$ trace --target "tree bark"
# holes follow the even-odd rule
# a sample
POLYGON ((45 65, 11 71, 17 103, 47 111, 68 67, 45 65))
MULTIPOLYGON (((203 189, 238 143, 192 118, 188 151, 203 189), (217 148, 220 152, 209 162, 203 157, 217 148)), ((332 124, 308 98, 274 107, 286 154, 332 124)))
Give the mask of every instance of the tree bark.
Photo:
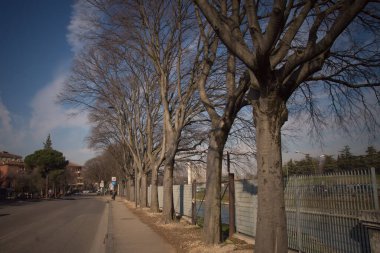
POLYGON ((140 192, 141 184, 141 173, 139 170, 137 174, 137 179, 135 187, 136 187, 135 194, 135 198, 136 198, 135 200, 138 206, 141 206, 140 192))
POLYGON ((45 198, 48 198, 48 183, 49 179, 48 178, 48 174, 46 174, 45 181, 45 198))
POLYGON ((159 212, 158 192, 158 175, 157 168, 153 168, 152 171, 151 190, 151 203, 150 208, 151 212, 155 212, 155 213, 159 212))
POLYGON ((258 169, 258 211, 257 220, 255 252, 262 253, 286 253, 288 248, 287 243, 287 232, 285 210, 283 180, 281 146, 281 128, 287 118, 287 111, 285 102, 275 95, 260 98, 258 102, 253 104, 254 118, 256 125, 257 165, 258 169))
POLYGON ((135 179, 133 178, 132 177, 129 181, 129 197, 130 195, 129 200, 131 201, 135 201, 135 179))
POLYGON ((131 201, 130 188, 131 190, 131 184, 130 180, 132 179, 128 178, 126 182, 126 199, 130 201, 131 201))
POLYGON ((166 161, 165 160, 163 186, 164 184, 163 191, 163 220, 165 224, 173 222, 175 217, 174 207, 173 196, 173 176, 174 160, 174 156, 172 159, 168 158, 170 159, 166 161))
POLYGON ((140 198, 140 207, 145 208, 147 207, 147 177, 146 173, 142 173, 141 177, 141 181, 140 198))
POLYGON ((203 231, 204 235, 204 241, 208 244, 217 244, 221 242, 221 232, 220 228, 221 220, 221 198, 220 194, 221 190, 222 163, 223 155, 223 151, 226 140, 226 135, 229 135, 227 130, 227 134, 222 130, 215 130, 210 133, 210 138, 207 156, 206 183, 206 188, 204 221, 203 231))

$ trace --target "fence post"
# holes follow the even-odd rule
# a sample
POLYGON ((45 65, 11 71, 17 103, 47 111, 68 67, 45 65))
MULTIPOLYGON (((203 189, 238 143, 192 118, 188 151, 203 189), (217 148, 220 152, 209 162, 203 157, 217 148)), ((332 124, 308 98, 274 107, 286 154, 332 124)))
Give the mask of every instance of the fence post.
POLYGON ((375 210, 379 210, 379 204, 378 191, 377 187, 376 172, 374 167, 371 167, 371 174, 372 184, 373 194, 374 200, 375 210))
POLYGON ((135 208, 137 208, 137 203, 138 205, 137 201, 138 203, 137 196, 137 170, 135 167, 134 172, 134 194, 135 208))
POLYGON ((184 214, 184 184, 180 184, 179 187, 179 213, 182 217, 184 214))
POLYGON ((235 232, 235 196, 234 179, 234 175, 233 173, 229 173, 229 237, 232 238, 235 232))
POLYGON ((196 223, 197 218, 196 215, 196 190, 197 184, 196 186, 196 181, 195 179, 192 183, 192 224, 195 225, 196 223))
POLYGON ((297 236, 297 240, 298 252, 302 252, 302 249, 301 230, 300 212, 300 196, 299 181, 299 177, 295 178, 296 184, 296 216, 297 236))

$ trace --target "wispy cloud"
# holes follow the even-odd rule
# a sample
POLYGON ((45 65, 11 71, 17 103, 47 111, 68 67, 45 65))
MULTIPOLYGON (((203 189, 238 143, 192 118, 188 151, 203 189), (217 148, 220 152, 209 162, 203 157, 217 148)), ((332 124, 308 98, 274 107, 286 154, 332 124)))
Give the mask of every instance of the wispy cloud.
POLYGON ((308 129, 306 121, 301 121, 302 117, 296 120, 292 118, 287 122, 283 128, 282 142, 283 162, 286 162, 290 159, 294 159, 299 160, 304 158, 304 154, 310 154, 312 157, 317 158, 322 154, 331 155, 336 157, 346 144, 351 148, 352 153, 356 155, 364 154, 367 147, 373 145, 376 149, 380 149, 380 139, 376 138, 366 131, 361 131, 353 126, 349 128, 350 132, 348 133, 344 131, 338 126, 331 123, 324 128, 319 139, 315 136, 311 136, 308 129), (301 151, 298 153, 295 151, 301 151))
POLYGON ((72 51, 75 53, 79 52, 86 44, 87 40, 91 40, 91 33, 97 28, 94 24, 98 16, 98 12, 94 6, 90 1, 86 1, 80 0, 76 1, 72 8, 72 13, 69 26, 68 25, 68 30, 67 39, 72 48, 72 51))
POLYGON ((59 128, 81 127, 85 127, 87 124, 87 114, 79 114, 73 118, 68 116, 76 112, 72 109, 65 109, 62 105, 56 103, 57 98, 57 94, 62 90, 66 78, 66 74, 59 74, 51 83, 46 86, 36 94, 31 103, 32 112, 32 116, 30 122, 30 129, 34 129, 36 138, 40 138, 45 136, 54 129, 59 128))
POLYGON ((25 131, 21 130, 20 132, 18 129, 23 129, 24 125, 21 122, 20 118, 16 115, 12 115, 11 111, 5 106, 0 97, 0 150, 16 150, 23 145, 23 140, 25 136, 25 131))
POLYGON ((38 149, 42 148, 42 143, 46 138, 48 134, 52 134, 53 143, 53 147, 64 153, 67 159, 80 163, 84 163, 88 159, 94 156, 94 152, 87 148, 85 138, 89 131, 89 126, 86 113, 77 113, 74 109, 66 108, 62 105, 57 103, 57 95, 62 89, 66 77, 66 73, 60 73, 53 80, 42 89, 35 94, 30 103, 31 111, 30 117, 20 122, 20 117, 12 113, 12 111, 5 106, 0 99, 0 150, 6 150, 24 156, 33 152, 38 149), (77 116, 71 116, 74 112, 77 116))
POLYGON ((3 105, 1 98, 0 101, 0 132, 1 136, 6 134, 11 131, 12 127, 11 126, 11 119, 10 114, 8 110, 4 104, 3 105))
POLYGON ((53 137, 53 145, 56 141, 58 148, 66 155, 66 158, 74 161, 83 163, 85 158, 89 158, 93 156, 93 152, 86 148, 85 138, 89 131, 89 125, 86 113, 77 111, 71 108, 66 108, 61 104, 57 104, 57 95, 64 87, 67 74, 65 72, 57 75, 55 79, 36 94, 31 102, 32 114, 30 121, 30 128, 33 132, 33 138, 37 141, 44 140, 49 133, 52 133, 53 137))

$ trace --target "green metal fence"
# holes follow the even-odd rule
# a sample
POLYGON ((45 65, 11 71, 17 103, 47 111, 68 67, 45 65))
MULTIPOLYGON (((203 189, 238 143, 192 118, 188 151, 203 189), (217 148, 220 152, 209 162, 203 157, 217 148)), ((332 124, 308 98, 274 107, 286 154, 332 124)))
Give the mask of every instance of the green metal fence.
POLYGON ((349 253, 370 252, 367 230, 362 226, 359 220, 360 215, 360 211, 369 210, 379 210, 376 177, 374 169, 367 170, 362 170, 336 173, 325 175, 299 176, 294 176, 287 179, 285 191, 285 203, 287 216, 288 238, 289 248, 304 252, 317 253, 336 252, 349 253))

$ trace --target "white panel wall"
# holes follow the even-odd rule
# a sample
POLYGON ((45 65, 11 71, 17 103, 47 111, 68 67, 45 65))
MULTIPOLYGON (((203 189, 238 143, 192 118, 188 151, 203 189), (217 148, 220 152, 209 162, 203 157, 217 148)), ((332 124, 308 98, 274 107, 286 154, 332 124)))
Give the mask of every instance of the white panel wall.
POLYGON ((257 182, 253 180, 240 180, 235 182, 235 210, 236 228, 237 232, 243 233, 251 236, 255 236, 256 223, 257 217, 257 182))

